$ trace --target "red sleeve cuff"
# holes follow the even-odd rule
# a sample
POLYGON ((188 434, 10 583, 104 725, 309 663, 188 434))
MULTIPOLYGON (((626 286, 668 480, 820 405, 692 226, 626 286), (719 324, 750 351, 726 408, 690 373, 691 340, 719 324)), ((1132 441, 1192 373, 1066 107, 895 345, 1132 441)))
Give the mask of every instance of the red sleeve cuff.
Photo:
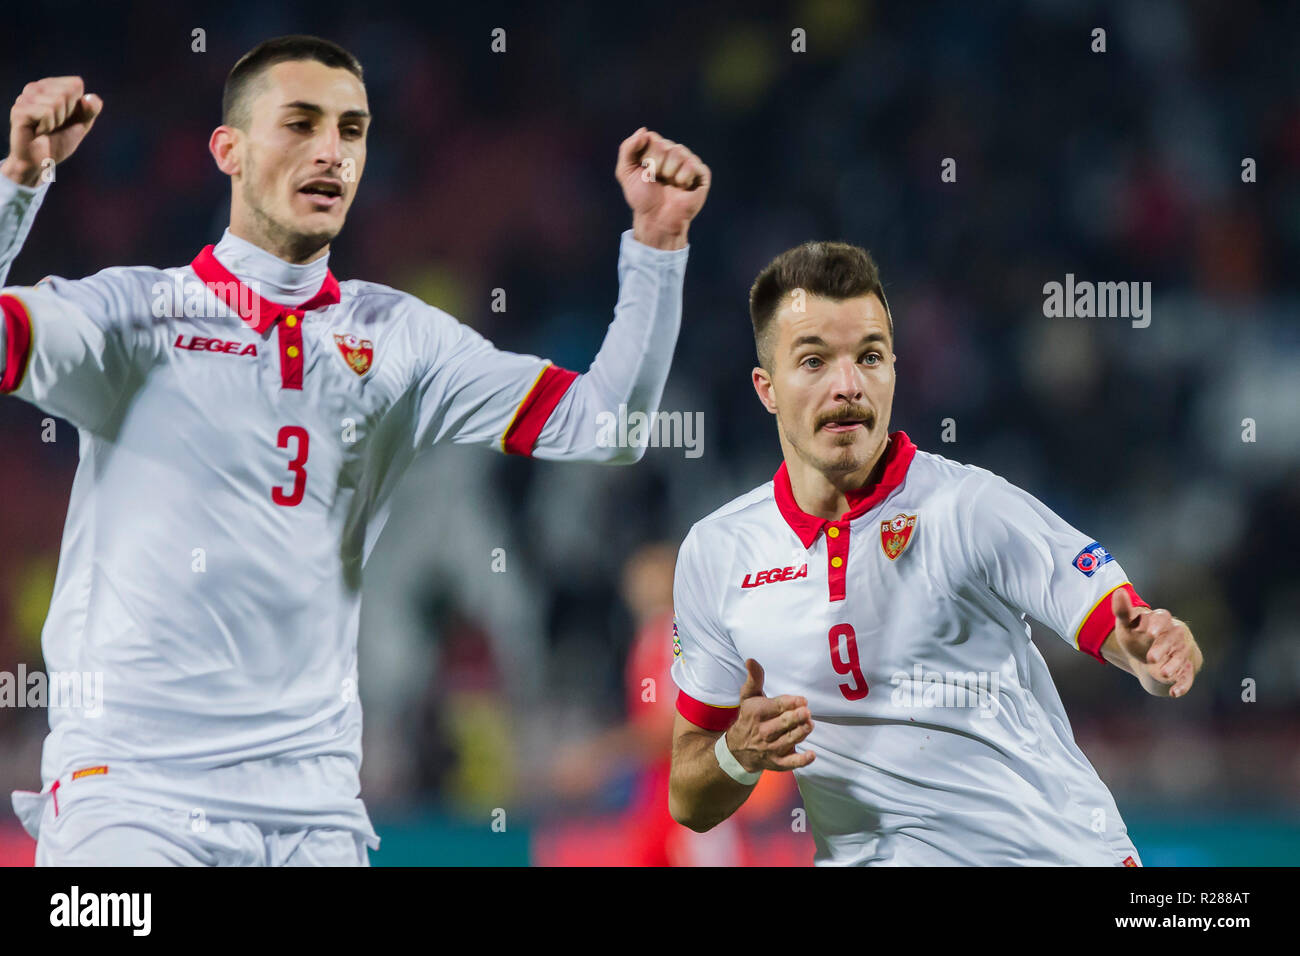
POLYGON ((676 705, 678 713, 692 723, 706 730, 715 731, 726 731, 735 720, 738 714, 738 706, 728 707, 719 707, 701 702, 689 696, 683 691, 679 691, 676 705))
POLYGON ((1126 582, 1107 592, 1096 604, 1085 619, 1076 636, 1076 643, 1079 649, 1089 654, 1105 664, 1105 660, 1101 653, 1101 648, 1108 636, 1114 628, 1116 619, 1111 607, 1111 602, 1114 591, 1125 588, 1134 607, 1151 607, 1136 592, 1130 583, 1126 582))
POLYGON ((29 358, 31 339, 31 321, 26 308, 19 299, 11 295, 0 295, 0 310, 3 314, 6 336, 5 358, 3 374, 0 378, 0 393, 10 393, 16 390, 23 380, 29 358))
POLYGON ((543 370, 518 409, 503 439, 503 449, 507 454, 530 455, 544 426, 557 405, 574 380, 578 377, 578 373, 549 364, 543 370))

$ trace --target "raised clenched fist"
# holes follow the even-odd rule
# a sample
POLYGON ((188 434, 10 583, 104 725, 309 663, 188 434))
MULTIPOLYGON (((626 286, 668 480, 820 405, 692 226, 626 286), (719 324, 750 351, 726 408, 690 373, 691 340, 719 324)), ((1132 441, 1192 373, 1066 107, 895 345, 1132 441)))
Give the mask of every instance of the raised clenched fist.
POLYGON ((20 184, 31 187, 39 184, 43 171, 69 157, 76 149, 103 108, 102 100, 96 94, 86 94, 81 76, 48 77, 27 84, 11 109, 10 147, 9 155, 0 166, 0 173, 20 184))
POLYGON ((633 234, 638 241, 663 249, 676 249, 685 247, 689 224, 704 205, 711 182, 711 171, 696 155, 683 145, 669 140, 643 127, 626 139, 620 146, 615 173, 634 215, 633 234))

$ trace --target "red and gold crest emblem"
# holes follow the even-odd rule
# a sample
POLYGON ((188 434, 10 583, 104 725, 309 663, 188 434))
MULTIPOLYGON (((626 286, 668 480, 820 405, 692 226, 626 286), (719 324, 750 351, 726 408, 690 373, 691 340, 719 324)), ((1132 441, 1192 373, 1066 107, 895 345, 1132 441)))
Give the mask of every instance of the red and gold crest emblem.
POLYGON ((886 556, 891 560, 896 559, 908 546, 917 522, 917 515, 908 515, 900 513, 891 519, 881 522, 881 535, 882 547, 886 556))
POLYGON ((365 375, 371 367, 373 359, 373 346, 370 340, 359 339, 355 334, 335 334, 334 338, 348 366, 359 376, 365 375))

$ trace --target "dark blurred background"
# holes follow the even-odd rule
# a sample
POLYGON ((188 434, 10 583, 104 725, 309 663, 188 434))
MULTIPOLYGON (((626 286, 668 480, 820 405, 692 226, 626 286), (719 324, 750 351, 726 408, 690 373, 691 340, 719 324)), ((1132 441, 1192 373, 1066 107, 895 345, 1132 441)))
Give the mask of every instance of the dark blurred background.
MULTIPOLYGON (((734 825, 709 839, 653 827, 645 807, 662 785, 675 690, 667 676, 674 549, 694 521, 772 476, 781 460, 773 424, 752 393, 748 285, 770 257, 806 239, 841 239, 869 247, 881 265, 897 327, 898 381, 893 420, 923 449, 1001 473, 1112 550, 1146 599, 1189 621, 1207 665, 1186 701, 1150 699, 1132 679, 1035 628, 1081 746, 1112 790, 1146 864, 1300 863, 1300 145, 1300 6, 1231 2, 852 3, 494 6, 330 2, 94 5, 44 0, 38 9, 8 8, 0 38, 0 99, 42 76, 79 73, 107 105, 93 132, 53 186, 8 283, 88 274, 113 264, 183 265, 227 225, 229 185, 206 153, 225 75, 238 56, 268 36, 307 31, 338 41, 362 59, 374 122, 361 192, 330 258, 335 275, 388 283, 442 307, 504 347, 585 371, 613 314, 618 238, 631 220, 612 172, 618 143, 642 124, 690 146, 715 172, 711 196, 692 229, 683 326, 662 409, 703 414, 703 454, 653 447, 635 468, 540 463, 454 446, 434 448, 411 469, 367 572, 360 669, 366 724, 363 792, 384 843, 374 863, 810 862, 790 780, 774 781, 734 825), (1070 274, 1093 281, 1152 282, 1152 320, 1045 318, 1043 285, 1070 274), (506 312, 490 311, 493 289, 507 291, 506 312), (940 181, 944 159, 956 160, 956 182, 940 181), (506 52, 492 52, 493 29, 504 29, 506 52)), ((68 424, 47 444, 35 408, 5 399, 0 415, 0 670, 41 668, 40 642, 78 447, 68 424)), ((38 786, 44 712, 0 708, 0 793, 38 786)), ((32 844, 7 810, 0 812, 0 858, 30 862, 32 844)))

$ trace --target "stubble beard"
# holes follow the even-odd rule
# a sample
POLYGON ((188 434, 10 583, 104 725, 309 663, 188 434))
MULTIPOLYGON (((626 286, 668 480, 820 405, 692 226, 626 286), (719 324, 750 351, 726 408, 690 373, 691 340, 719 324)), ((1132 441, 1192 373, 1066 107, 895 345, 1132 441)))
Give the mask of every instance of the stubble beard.
POLYGON ((332 229, 311 233, 303 233, 277 221, 260 206, 251 184, 255 177, 254 169, 250 168, 242 190, 243 200, 250 213, 252 227, 256 234, 256 244, 291 263, 304 263, 333 241, 342 228, 332 229))

